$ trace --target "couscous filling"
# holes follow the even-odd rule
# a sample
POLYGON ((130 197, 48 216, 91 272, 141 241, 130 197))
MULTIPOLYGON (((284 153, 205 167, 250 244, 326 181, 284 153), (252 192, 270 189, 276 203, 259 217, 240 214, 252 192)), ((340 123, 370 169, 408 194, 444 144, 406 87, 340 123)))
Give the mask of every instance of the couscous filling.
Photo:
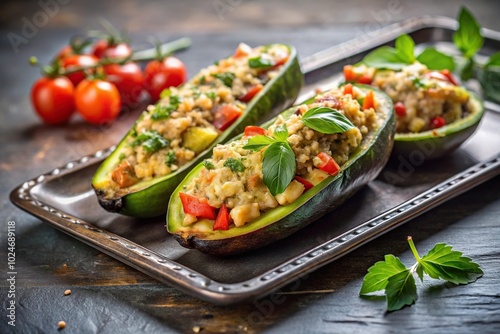
POLYGON ((169 174, 193 159, 212 144, 221 133, 229 127, 244 114, 250 101, 263 89, 267 82, 277 75, 290 56, 287 46, 277 44, 263 47, 252 48, 241 43, 233 56, 219 61, 197 74, 192 80, 177 88, 173 87, 163 92, 161 100, 155 105, 150 105, 136 124, 126 146, 120 153, 120 161, 110 173, 114 191, 119 193, 141 181, 169 174))
POLYGON ((376 112, 379 103, 372 91, 365 91, 351 85, 317 95, 312 103, 300 105, 290 117, 285 119, 280 115, 268 129, 253 126, 247 127, 242 138, 223 145, 217 145, 213 150, 213 157, 204 161, 204 166, 197 177, 183 189, 180 194, 185 215, 182 223, 186 226, 202 221, 212 221, 214 230, 225 230, 242 226, 255 220, 263 213, 277 207, 292 203, 305 192, 319 183, 329 176, 337 174, 342 166, 359 147, 364 137, 379 124, 379 118, 376 112), (258 143, 272 143, 278 136, 278 130, 281 134, 286 133, 287 137, 282 139, 293 151, 294 160, 290 161, 295 166, 291 181, 281 193, 273 194, 266 182, 266 173, 270 172, 264 165, 265 153, 271 146, 254 149, 248 149, 258 143), (325 133, 307 126, 305 120, 308 111, 320 111, 318 107, 346 118, 353 126, 347 130, 336 133, 325 133))

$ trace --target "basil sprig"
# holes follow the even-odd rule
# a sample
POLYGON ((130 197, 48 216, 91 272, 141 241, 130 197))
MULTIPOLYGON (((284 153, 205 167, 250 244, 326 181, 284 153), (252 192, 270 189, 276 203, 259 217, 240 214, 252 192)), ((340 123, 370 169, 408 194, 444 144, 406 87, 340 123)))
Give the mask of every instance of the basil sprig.
POLYGON ((424 49, 424 51, 417 56, 415 56, 415 44, 412 38, 408 34, 403 34, 398 37, 395 42, 395 48, 387 46, 383 46, 371 52, 363 58, 362 63, 370 67, 381 69, 401 70, 404 67, 408 65, 413 64, 416 60, 425 65, 430 69, 437 70, 447 69, 453 71, 455 67, 455 63, 452 57, 442 53, 431 47, 424 49))
POLYGON ((259 135, 249 138, 248 143, 242 148, 254 151, 258 151, 267 147, 263 154, 263 165, 262 167, 264 184, 268 187, 273 196, 278 194, 284 192, 294 177, 296 169, 295 155, 290 145, 287 141, 288 135, 288 131, 285 124, 276 127, 273 138, 263 135, 259 135))
POLYGON ((325 134, 330 134, 341 133, 349 130, 355 127, 350 120, 337 110, 327 107, 315 107, 308 110, 302 117, 302 122, 307 126, 312 129, 325 134))
POLYGON ((273 67, 275 64, 271 58, 267 55, 265 54, 260 56, 252 58, 249 58, 248 63, 250 68, 257 69, 267 69, 273 67))

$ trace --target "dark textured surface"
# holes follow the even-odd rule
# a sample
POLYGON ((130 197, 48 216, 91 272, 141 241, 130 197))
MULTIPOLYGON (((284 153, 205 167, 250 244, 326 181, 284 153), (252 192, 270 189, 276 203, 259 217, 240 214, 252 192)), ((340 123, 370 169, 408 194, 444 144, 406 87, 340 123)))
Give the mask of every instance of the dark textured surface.
MULTIPOLYGON (((53 128, 41 125, 31 110, 28 97, 29 87, 37 77, 37 71, 26 66, 26 59, 33 53, 46 62, 74 33, 97 27, 95 18, 100 15, 129 30, 138 47, 144 46, 150 32, 168 40, 185 35, 193 38, 193 48, 180 56, 186 63, 191 75, 210 61, 228 55, 241 40, 255 45, 278 41, 295 45, 302 57, 362 34, 393 21, 422 14, 455 16, 459 3, 452 1, 429 2, 417 1, 355 1, 348 6, 325 1, 310 2, 242 1, 125 2, 118 4, 75 0, 66 5, 15 54, 6 36, 10 32, 20 33, 24 17, 31 19, 40 9, 36 2, 14 1, 3 3, 0 18, 0 51, 2 86, 0 94, 0 222, 1 226, 0 257, 2 263, 0 332, 57 332, 57 321, 66 320, 67 328, 62 332, 81 333, 193 332, 196 326, 207 332, 258 332, 262 331, 302 333, 307 332, 414 332, 495 333, 500 331, 500 198, 500 178, 496 178, 368 244, 263 300, 233 307, 215 307, 160 283, 65 235, 14 207, 8 200, 8 192, 19 183, 69 161, 117 143, 139 112, 131 111, 108 129, 97 129, 74 120, 69 127, 53 128), (477 261, 486 274, 472 285, 453 286, 429 280, 419 286, 419 299, 416 304, 399 312, 384 314, 384 301, 360 299, 358 293, 362 279, 368 267, 389 252, 399 257, 408 264, 413 260, 406 241, 406 235, 412 235, 420 252, 425 252, 438 242, 449 243, 477 261), (14 329, 6 324, 6 223, 10 220, 16 221, 16 279, 17 325, 14 329), (219 3, 234 5, 221 17, 214 7, 219 3), (399 14, 388 13, 390 3, 400 4, 399 14), (62 295, 65 289, 73 290, 70 296, 62 295)), ((469 2, 468 5, 486 26, 500 31, 500 24, 496 17, 500 9, 497 1, 469 2)))

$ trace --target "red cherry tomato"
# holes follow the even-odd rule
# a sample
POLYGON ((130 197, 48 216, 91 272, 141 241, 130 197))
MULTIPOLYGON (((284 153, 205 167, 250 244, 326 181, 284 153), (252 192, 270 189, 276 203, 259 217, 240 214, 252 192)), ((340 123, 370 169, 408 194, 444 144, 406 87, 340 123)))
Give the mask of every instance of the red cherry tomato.
POLYGON ((106 75, 106 80, 114 84, 117 88, 120 94, 122 105, 134 106, 138 102, 142 94, 144 77, 142 70, 135 62, 131 62, 123 65, 112 64, 104 66, 104 71, 106 75))
POLYGON ((356 82, 362 84, 371 84, 372 80, 372 79, 369 75, 365 74, 364 74, 357 78, 356 82))
MULTIPOLYGON (((62 67, 66 70, 71 70, 76 67, 91 66, 97 64, 98 60, 97 58, 91 55, 72 55, 68 57, 61 60, 61 64, 62 62, 62 67)), ((83 71, 78 71, 67 76, 76 87, 81 81, 85 79, 85 75, 83 71)))
POLYGON ((312 183, 305 179, 299 176, 295 176, 294 179, 299 182, 304 186, 305 190, 304 190, 305 192, 314 187, 314 185, 312 183))
POLYGON ((230 105, 224 105, 216 112, 215 117, 213 124, 218 130, 224 131, 234 123, 242 114, 240 110, 230 105))
POLYGON ((178 86, 184 83, 187 79, 187 72, 184 63, 177 58, 170 56, 161 61, 155 60, 148 63, 144 72, 144 84, 145 88, 149 93, 153 102, 156 102, 160 97, 161 92, 165 89, 172 86, 178 86))
POLYGON ((65 77, 52 78, 44 77, 36 81, 32 87, 31 94, 31 100, 34 108, 37 113, 45 123, 53 125, 63 124, 67 122, 75 110, 74 87, 70 80, 65 77))
POLYGON ((119 114, 121 105, 119 92, 115 85, 109 82, 101 80, 92 80, 84 79, 77 87, 75 93, 75 100, 77 110, 87 122, 96 125, 104 124, 113 121, 119 114))
POLYGON ((327 173, 331 175, 336 175, 340 169, 339 165, 336 162, 330 155, 324 152, 320 152, 317 156, 321 161, 321 163, 317 167, 327 173))
POLYGON ((259 84, 253 86, 248 89, 247 93, 239 97, 238 100, 242 101, 243 102, 248 102, 252 100, 254 96, 258 94, 263 88, 263 85, 259 84))
POLYGON ((443 117, 439 116, 435 116, 437 117, 432 118, 430 122, 430 127, 431 129, 435 129, 440 128, 446 125, 446 121, 443 117))
POLYGON ((228 230, 229 228, 229 224, 231 220, 231 218, 229 214, 229 212, 225 204, 222 204, 222 206, 219 211, 216 218, 215 222, 213 226, 213 230, 228 230))
POLYGON ((268 132, 265 129, 258 126, 246 126, 244 132, 244 136, 249 137, 251 137, 257 135, 264 135, 268 132))
POLYGON ((398 102, 394 104, 394 107, 396 115, 402 117, 406 116, 406 108, 403 102, 399 101, 398 102))
POLYGON ((207 198, 199 198, 192 195, 180 192, 179 194, 183 207, 184 213, 192 215, 198 218, 211 219, 216 219, 215 212, 215 208, 211 207, 208 203, 207 198))
POLYGON ((95 57, 102 59, 102 58, 117 59, 129 58, 132 54, 132 50, 130 46, 126 43, 122 42, 118 43, 111 43, 107 40, 99 40, 94 46, 92 53, 95 57))

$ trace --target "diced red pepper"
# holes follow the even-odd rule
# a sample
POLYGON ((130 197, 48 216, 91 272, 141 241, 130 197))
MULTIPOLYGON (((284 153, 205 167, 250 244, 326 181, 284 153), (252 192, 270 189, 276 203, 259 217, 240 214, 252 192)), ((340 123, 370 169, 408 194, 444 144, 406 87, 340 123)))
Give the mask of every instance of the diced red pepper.
POLYGON ((356 81, 357 83, 364 84, 370 84, 372 83, 372 79, 369 75, 365 74, 364 74, 357 78, 356 81))
POLYGON ((263 88, 263 85, 259 84, 253 86, 248 89, 247 93, 242 96, 241 96, 237 99, 243 102, 248 102, 252 100, 254 96, 258 94, 263 88))
POLYGON ((440 128, 446 125, 446 122, 444 118, 440 116, 435 116, 437 117, 432 118, 430 122, 430 127, 431 129, 435 129, 440 128))
POLYGON ((304 186, 305 190, 306 191, 307 191, 315 186, 312 183, 305 179, 299 176, 295 176, 294 179, 299 182, 304 186))
POLYGON ((459 84, 457 80, 451 72, 447 69, 444 69, 439 72, 446 77, 450 83, 454 84, 452 85, 458 86, 459 84))
POLYGON ((324 152, 320 152, 317 156, 322 162, 321 164, 317 166, 320 170, 322 170, 331 175, 336 175, 340 169, 340 167, 330 155, 324 152))
POLYGON ((183 207, 184 213, 192 215, 198 218, 207 219, 215 219, 215 208, 210 206, 206 198, 199 198, 192 195, 180 192, 179 194, 183 207))
POLYGON ((264 135, 268 132, 265 129, 258 126, 246 126, 244 132, 244 136, 249 137, 251 137, 257 135, 264 135))
POLYGON ((372 108, 375 108, 374 98, 374 94, 373 91, 369 90, 366 95, 364 100, 363 103, 362 109, 364 110, 372 108))
POLYGON ((237 48, 233 56, 234 58, 245 57, 249 55, 251 53, 252 49, 250 46, 244 43, 240 43, 237 48))
POLYGON ((223 131, 233 124, 242 114, 240 110, 233 106, 229 105, 224 105, 216 112, 215 117, 213 124, 217 129, 223 131))
POLYGON ((346 81, 355 81, 356 77, 355 73, 354 72, 354 67, 351 65, 345 65, 343 69, 344 75, 346 81))
POLYGON ((346 95, 351 94, 349 95, 354 96, 353 92, 353 88, 352 84, 348 83, 350 84, 346 84, 343 89, 343 95, 346 95))
POLYGON ((400 101, 394 104, 395 114, 401 117, 407 116, 406 115, 406 108, 403 102, 400 101))
POLYGON ((227 230, 229 229, 229 225, 231 218, 229 214, 229 212, 225 204, 222 204, 222 206, 219 211, 216 218, 215 222, 213 226, 213 230, 227 230))

